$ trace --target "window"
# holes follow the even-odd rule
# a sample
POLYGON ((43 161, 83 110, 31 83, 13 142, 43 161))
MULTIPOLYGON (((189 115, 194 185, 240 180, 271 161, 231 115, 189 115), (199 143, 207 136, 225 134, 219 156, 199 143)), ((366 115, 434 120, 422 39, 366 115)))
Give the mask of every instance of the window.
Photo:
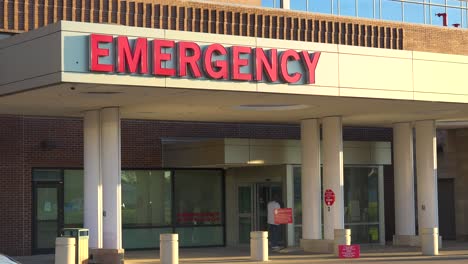
POLYGON ((307 11, 307 1, 309 0, 295 0, 290 2, 290 9, 292 10, 307 11))
POLYGON ((281 0, 262 0, 261 5, 264 7, 276 8, 280 8, 282 7, 281 0))
POLYGON ((309 5, 308 3, 309 11, 314 12, 320 13, 331 14, 332 12, 332 1, 328 0, 309 0, 309 5))
POLYGON ((83 213, 84 209, 83 190, 83 170, 64 170, 64 225, 67 227, 83 227, 83 213))
POLYGON ((158 171, 152 170, 126 170, 122 172, 122 220, 123 226, 166 226, 171 225, 172 214, 171 213, 172 196, 171 183, 171 172, 162 170, 158 171))
POLYGON ((396 2, 392 0, 380 0, 382 1, 381 5, 381 12, 382 16, 381 18, 385 20, 402 21, 402 2, 396 2))
POLYGON ((374 0, 357 0, 358 6, 358 17, 369 18, 373 18, 374 16, 374 0))
MULTIPOLYGON (((159 248, 159 234, 179 232, 180 245, 185 247, 196 246, 224 246, 224 221, 223 170, 122 170, 121 186, 122 194, 122 202, 123 248, 128 249, 159 248)), ((82 169, 75 170, 51 169, 34 169, 32 173, 34 182, 51 183, 58 185, 63 184, 63 225, 57 228, 70 227, 83 227, 84 192, 83 185, 84 174, 82 169)), ((41 197, 57 196, 57 192, 43 195, 41 197)), ((49 238, 52 242, 56 235, 55 233, 49 238)), ((40 217, 47 214, 40 214, 37 220, 44 220, 40 217)), ((47 238, 40 238, 46 242, 47 238)))
MULTIPOLYGON (((345 228, 351 229, 352 237, 352 243, 379 243, 381 237, 380 229, 381 225, 379 211, 380 208, 379 197, 384 194, 379 193, 379 166, 362 167, 358 166, 344 166, 344 211, 345 228)), ((302 235, 302 213, 301 178, 301 167, 293 167, 294 189, 294 208, 295 230, 295 241, 297 245, 302 235)), ((323 231, 323 213, 322 215, 322 233, 323 231)))
POLYGON ((175 230, 179 235, 181 246, 195 246, 218 245, 223 245, 223 209, 222 182, 221 172, 216 170, 177 170, 175 173, 175 202, 176 224, 177 228, 175 230))
POLYGON ((424 7, 422 4, 410 3, 404 3, 404 20, 405 22, 416 23, 424 23, 424 7))
POLYGON ((347 16, 356 16, 356 4, 355 0, 341 0, 339 1, 340 7, 339 5, 340 11, 339 9, 340 15, 347 16))

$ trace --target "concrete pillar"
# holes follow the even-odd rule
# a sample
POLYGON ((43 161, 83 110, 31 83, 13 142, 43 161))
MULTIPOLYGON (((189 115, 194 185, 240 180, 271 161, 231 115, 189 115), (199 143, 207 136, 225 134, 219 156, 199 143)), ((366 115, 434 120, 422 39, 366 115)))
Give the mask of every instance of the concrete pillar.
POLYGON ((84 138, 84 188, 85 192, 84 197, 84 227, 89 229, 89 248, 102 248, 103 243, 102 240, 102 190, 100 156, 101 150, 100 137, 101 133, 100 114, 100 110, 95 110, 91 111, 87 111, 84 116, 83 128, 84 138))
POLYGON ((106 249, 114 249, 118 250, 122 248, 121 200, 121 155, 120 118, 119 108, 113 107, 111 108, 105 108, 101 110, 101 164, 103 191, 103 247, 106 249))
POLYGON ((292 0, 282 0, 282 6, 280 6, 284 9, 290 9, 290 1, 292 0))
MULTIPOLYGON (((418 219, 420 234, 424 230, 438 228, 438 208, 437 185, 437 154, 436 149, 437 145, 436 138, 436 128, 434 120, 428 120, 415 122, 416 136, 416 154, 417 176, 417 187, 418 209, 418 219)), ((421 241, 421 245, 431 245, 435 242, 425 241, 426 242, 421 241)), ((421 239, 428 238, 434 239, 434 236, 420 236, 421 239)), ((425 252, 424 247, 422 252, 425 252)))
POLYGON ((400 245, 413 246, 418 245, 415 228, 415 212, 414 173, 413 150, 413 131, 411 123, 398 123, 393 125, 393 146, 394 168, 394 185, 395 207, 395 234, 393 239, 394 245, 400 245))
POLYGON ((331 189, 335 194, 335 203, 328 209, 324 203, 324 238, 328 240, 334 240, 334 229, 344 229, 344 218, 343 173, 343 151, 342 128, 342 124, 341 117, 327 117, 322 119, 322 132, 323 142, 322 146, 323 150, 323 190, 331 189))
POLYGON ((160 263, 163 264, 178 264, 179 262, 179 251, 178 234, 160 234, 160 263))
POLYGON ((321 212, 321 191, 320 168, 320 124, 318 119, 310 119, 301 121, 301 138, 302 160, 301 183, 302 205, 302 239, 322 239, 321 212))

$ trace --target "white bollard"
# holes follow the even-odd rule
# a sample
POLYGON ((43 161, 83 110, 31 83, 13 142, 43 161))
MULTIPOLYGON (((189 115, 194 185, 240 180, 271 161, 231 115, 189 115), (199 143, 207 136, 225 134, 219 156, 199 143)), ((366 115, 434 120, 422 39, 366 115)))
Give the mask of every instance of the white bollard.
POLYGON ((425 255, 430 256, 434 256, 439 254, 439 235, 438 228, 422 228, 420 237, 421 239, 421 244, 422 254, 425 255))
POLYGON ((255 261, 267 261, 269 260, 268 249, 268 232, 264 231, 252 231, 250 234, 250 247, 251 259, 255 261))
POLYGON ((334 254, 335 256, 339 256, 339 249, 338 251, 339 245, 351 245, 351 230, 349 229, 335 229, 334 232, 334 254))
POLYGON ((178 238, 178 234, 160 234, 160 263, 163 264, 178 264, 179 262, 179 251, 178 238))
POLYGON ((76 258, 75 253, 76 255, 76 243, 75 238, 71 237, 58 237, 57 236, 55 246, 56 244, 55 251, 55 264, 75 264, 76 258))

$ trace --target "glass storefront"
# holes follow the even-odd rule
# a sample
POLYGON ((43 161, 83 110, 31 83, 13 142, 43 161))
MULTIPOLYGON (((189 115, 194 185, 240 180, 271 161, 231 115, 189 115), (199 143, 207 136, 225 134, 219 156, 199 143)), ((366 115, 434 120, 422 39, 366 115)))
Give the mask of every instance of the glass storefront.
MULTIPOLYGON (((344 166, 344 206, 345 228, 351 229, 352 239, 352 243, 365 244, 381 243, 381 235, 380 211, 382 204, 379 203, 380 194, 379 191, 379 175, 380 171, 378 166, 344 166)), ((295 241, 298 246, 302 233, 302 213, 301 190, 301 167, 293 167, 294 187, 294 206, 295 232, 295 241)))
MULTIPOLYGON (((205 246, 224 246, 224 179, 223 170, 213 170, 191 169, 189 170, 122 170, 122 209, 123 243, 124 249, 134 249, 155 248, 159 247, 159 233, 179 233, 179 242, 182 247, 205 246)), ((54 219, 54 225, 66 227, 83 227, 83 206, 84 202, 83 179, 83 170, 79 169, 33 169, 33 181, 39 186, 53 182, 58 186, 57 190, 63 190, 63 195, 57 195, 57 191, 51 195, 63 200, 63 218, 54 219)), ((49 231, 41 227, 44 213, 40 210, 44 208, 42 200, 49 197, 41 194, 49 189, 35 189, 40 206, 36 206, 37 247, 44 248, 41 241, 46 241, 42 234, 49 234, 52 240, 56 237, 57 230, 49 231)), ((56 204, 62 204, 59 200, 56 204)))

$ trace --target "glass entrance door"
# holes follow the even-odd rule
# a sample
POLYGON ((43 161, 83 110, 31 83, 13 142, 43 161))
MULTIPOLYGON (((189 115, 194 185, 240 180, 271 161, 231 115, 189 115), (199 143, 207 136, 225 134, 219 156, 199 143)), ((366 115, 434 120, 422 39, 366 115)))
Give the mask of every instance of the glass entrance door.
POLYGON ((34 186, 34 197, 33 201, 35 201, 34 208, 34 231, 33 250, 35 254, 42 253, 52 252, 55 246, 55 239, 59 234, 59 229, 62 224, 60 219, 63 219, 63 207, 61 204, 61 183, 44 183, 36 182, 34 186))
MULTIPOLYGON (((267 203, 272 200, 273 197, 278 197, 281 207, 283 207, 282 200, 282 187, 281 183, 257 183, 238 186, 238 203, 239 237, 239 244, 248 244, 250 240, 250 231, 268 231, 268 225, 267 220, 268 216, 267 211, 267 203)), ((280 241, 283 241, 283 230, 280 236, 280 241)))

